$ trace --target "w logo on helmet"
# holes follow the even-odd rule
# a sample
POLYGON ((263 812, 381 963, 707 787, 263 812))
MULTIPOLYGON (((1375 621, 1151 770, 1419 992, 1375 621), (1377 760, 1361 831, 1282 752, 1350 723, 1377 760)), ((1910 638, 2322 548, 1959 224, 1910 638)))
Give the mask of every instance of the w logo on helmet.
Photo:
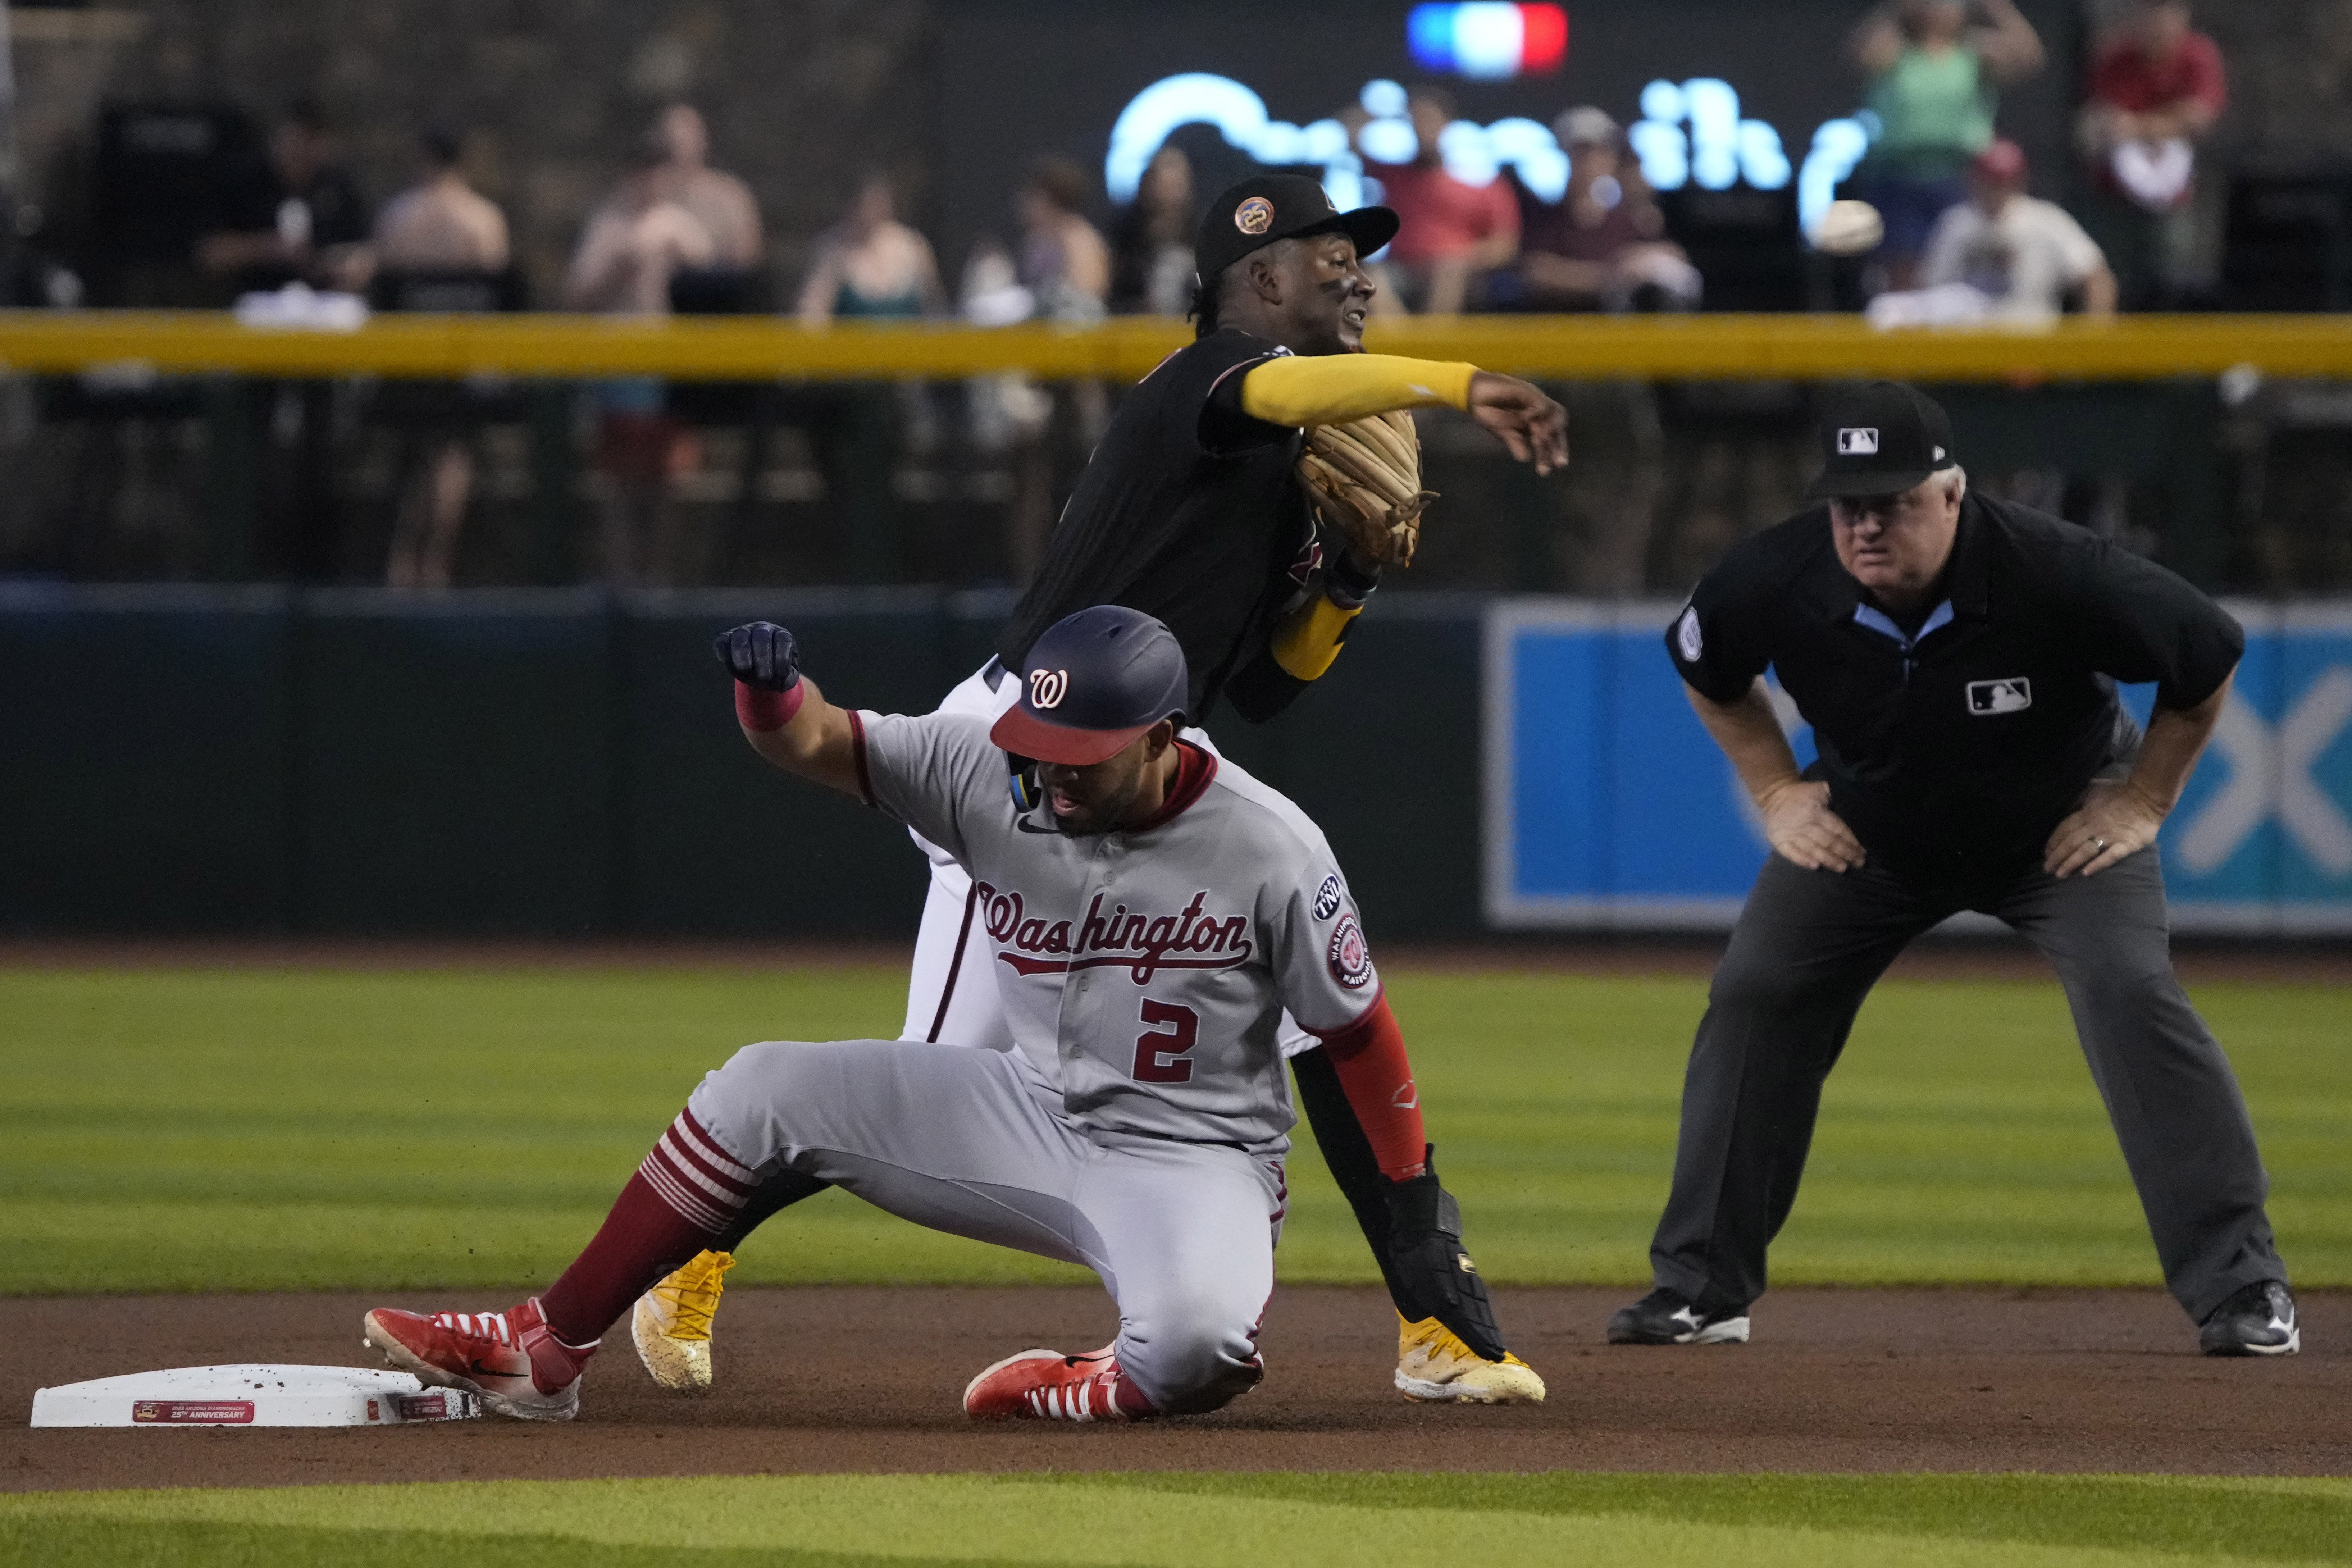
POLYGON ((1029 673, 1030 701, 1034 709, 1049 710, 1058 707, 1066 693, 1068 676, 1066 669, 1045 670, 1041 668, 1029 673))

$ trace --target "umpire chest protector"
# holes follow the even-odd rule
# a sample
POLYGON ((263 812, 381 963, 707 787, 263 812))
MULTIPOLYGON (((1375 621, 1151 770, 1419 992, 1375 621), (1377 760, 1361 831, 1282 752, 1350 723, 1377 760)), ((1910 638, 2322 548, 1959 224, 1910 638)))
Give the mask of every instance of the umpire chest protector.
POLYGON ((1853 827, 1875 862, 1913 875, 1954 876, 2007 872, 2034 855, 2095 776, 2134 753, 2138 733, 2116 699, 2114 682, 2156 682, 2160 708, 2193 708, 2221 686, 2242 652, 2242 632, 2216 604, 2171 573, 2058 518, 1971 494, 1963 500, 1952 555, 1925 616, 1901 624, 1873 601, 1838 561, 1827 507, 1817 508, 1741 542, 1705 576, 1666 634, 1667 647, 1685 682, 1718 704, 1737 700, 1769 666, 1813 731, 1821 759, 1808 773, 1830 783, 1832 808, 1853 827))

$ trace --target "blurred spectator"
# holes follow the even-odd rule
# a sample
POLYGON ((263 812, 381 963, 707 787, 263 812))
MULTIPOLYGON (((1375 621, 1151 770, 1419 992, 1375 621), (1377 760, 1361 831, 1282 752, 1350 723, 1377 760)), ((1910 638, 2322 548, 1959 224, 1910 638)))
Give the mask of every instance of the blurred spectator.
MULTIPOLYGON (((426 300, 434 309, 492 309, 499 295, 497 279, 509 265, 509 232, 499 207, 473 190, 463 171, 458 139, 446 131, 430 130, 421 139, 423 170, 419 183, 394 198, 379 216, 372 244, 381 298, 399 308, 412 298, 426 300)), ((467 388, 451 385, 402 386, 391 410, 417 426, 418 462, 396 505, 385 580, 394 588, 440 588, 448 586, 475 472, 470 440, 475 412, 467 388)))
MULTIPOLYGON (((1019 382, 1000 383, 1003 426, 1013 438, 1013 493, 1006 513, 1006 550, 1015 581, 1025 581, 1037 568, 1052 522, 1108 420, 1108 395, 1101 380, 1055 381, 1031 398, 1019 382)), ((1082 215, 1088 186, 1077 165, 1055 159, 1040 165, 1016 200, 1023 234, 1017 258, 1018 281, 1033 297, 1036 317, 1078 323, 1104 316, 1110 280, 1110 253, 1101 236, 1082 215)))
POLYGON ((1023 234, 1018 264, 1019 280, 1035 298, 1037 314, 1066 321, 1098 319, 1104 312, 1110 285, 1110 254, 1100 234, 1083 215, 1087 188, 1085 176, 1074 163, 1053 159, 1040 165, 1016 198, 1023 234))
POLYGON ((2016 142, 1998 139, 1971 163, 1969 178, 1970 200, 1946 211, 1932 231, 1922 263, 1921 282, 1930 289, 1963 284, 1986 297, 1985 312, 1993 319, 2031 320, 2053 318, 2063 309, 2067 293, 2079 289, 2085 313, 2110 316, 2116 306, 2116 280, 2099 247, 2069 214, 2053 203, 2026 195, 2027 159, 2016 142))
POLYGON ((1414 89, 1407 103, 1416 150, 1410 164, 1367 163, 1367 173, 1381 181, 1382 201, 1399 214, 1402 227, 1387 250, 1386 267, 1393 303, 1433 313, 1454 313, 1469 304, 1472 284, 1483 274, 1509 265, 1519 249, 1519 212, 1509 186, 1497 177, 1482 185, 1468 184, 1445 169, 1440 146, 1443 132, 1454 117, 1453 100, 1437 89, 1414 89))
MULTIPOLYGON (((571 309, 654 317, 670 313, 672 280, 682 268, 711 267, 719 253, 715 238, 701 219, 667 194, 667 150, 657 139, 642 149, 637 163, 591 216, 566 273, 562 297, 571 309)), ((601 536, 604 579, 616 586, 667 575, 676 554, 676 510, 669 496, 672 476, 696 466, 699 451, 688 429, 667 414, 664 384, 654 377, 620 377, 599 384, 592 392, 599 412, 597 457, 610 481, 603 508, 601 536)))
POLYGON ((660 315, 669 312, 669 280, 680 268, 709 268, 719 256, 717 240, 706 224, 689 209, 667 195, 660 147, 645 148, 638 162, 590 216, 562 284, 565 301, 572 309, 616 313, 660 315))
POLYGON ((2038 34, 2010 0, 1976 0, 1985 22, 1972 27, 1968 0, 1895 0, 1870 12, 1853 34, 1852 54, 1868 79, 1867 106, 1880 125, 1855 181, 1855 194, 1877 206, 1886 229, 1879 258, 1895 289, 1912 288, 1929 231, 1944 211, 1967 198, 1963 174, 1969 161, 1993 141, 1998 85, 2021 80, 2041 69, 2045 57, 2038 34))
POLYGON ((392 199, 377 218, 372 246, 375 266, 388 270, 502 272, 509 262, 508 226, 499 207, 472 189, 462 166, 460 145, 455 134, 438 129, 426 131, 420 139, 423 167, 418 184, 392 199))
POLYGON ((1135 200, 1120 213, 1113 227, 1109 308, 1116 312, 1181 316, 1189 306, 1194 287, 1194 193, 1191 161, 1180 148, 1164 144, 1154 156, 1141 178, 1135 200))
POLYGON ((365 245, 369 218, 355 186, 338 161, 334 137, 321 110, 310 100, 296 100, 273 126, 264 152, 226 174, 220 197, 219 226, 198 240, 196 257, 201 270, 228 280, 236 293, 275 289, 292 282, 348 289, 364 288, 369 266, 365 245))
POLYGON ((1002 239, 985 233, 974 240, 962 271, 959 293, 960 310, 971 324, 989 327, 1008 326, 1029 319, 1035 311, 1035 297, 1021 283, 1018 265, 1002 239))
POLYGON ((1569 110, 1555 121, 1554 132, 1570 157, 1570 170, 1565 194, 1556 205, 1529 203, 1524 217, 1517 271, 1517 305, 1541 310, 1687 307, 1697 302, 1700 279, 1681 247, 1664 237, 1664 218, 1635 163, 1625 158, 1621 128, 1604 110, 1590 106, 1569 110))
POLYGON ((2227 106, 2223 58, 2212 38, 2192 30, 2186 0, 2140 0, 2129 20, 2098 47, 2077 129, 2079 144, 2091 163, 2095 191, 2088 216, 2114 259, 2126 309, 2163 308, 2177 304, 2193 269, 2196 150, 2227 106))
POLYGON ((818 237, 814 262, 799 295, 798 312, 804 323, 822 324, 835 317, 903 318, 941 313, 947 305, 933 249, 922 234, 896 218, 894 189, 887 177, 876 174, 863 182, 845 220, 818 237))
MULTIPOLYGON (((845 383, 801 389, 791 397, 791 414, 806 427, 823 479, 833 527, 845 538, 845 562, 852 576, 867 581, 892 579, 902 564, 895 558, 901 523, 891 482, 900 450, 929 445, 929 406, 920 384, 845 383), (902 443, 902 427, 916 438, 902 443)), ((863 181, 843 222, 819 236, 814 264, 799 295, 798 312, 803 322, 818 327, 836 318, 876 320, 909 319, 942 313, 947 303, 933 250, 924 236, 895 216, 895 192, 887 178, 877 174, 863 181)))
POLYGON ((663 110, 648 133, 655 158, 653 183, 659 195, 695 216, 710 237, 712 249, 709 259, 681 266, 670 281, 673 308, 687 313, 734 312, 751 309, 763 247, 763 232, 756 199, 741 178, 709 167, 709 127, 698 110, 681 102, 663 110))

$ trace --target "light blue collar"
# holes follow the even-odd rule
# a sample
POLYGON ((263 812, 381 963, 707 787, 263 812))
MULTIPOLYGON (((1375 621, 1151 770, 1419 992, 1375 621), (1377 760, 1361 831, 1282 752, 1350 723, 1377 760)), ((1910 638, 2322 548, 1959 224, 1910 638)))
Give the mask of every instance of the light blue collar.
POLYGON ((1951 622, 1954 617, 1952 604, 1948 598, 1934 608, 1916 637, 1906 636, 1894 621, 1878 609, 1865 603, 1857 605, 1853 618, 1857 624, 1892 639, 1907 651, 1932 632, 1951 622))

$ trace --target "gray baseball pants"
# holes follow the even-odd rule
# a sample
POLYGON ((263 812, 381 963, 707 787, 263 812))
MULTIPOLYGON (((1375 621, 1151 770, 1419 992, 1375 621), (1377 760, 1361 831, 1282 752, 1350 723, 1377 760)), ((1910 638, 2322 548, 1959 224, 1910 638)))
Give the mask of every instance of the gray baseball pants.
POLYGON ((688 1101, 692 1117, 759 1182, 786 1171, 837 1185, 891 1214, 931 1228, 1087 1267, 1102 1279, 1120 1312, 1116 1354, 1123 1373, 1164 1413, 1213 1410, 1255 1385, 1264 1373, 1255 1341, 1273 1284, 1273 1256, 1286 1205, 1281 1158, 1230 1147, 1088 1130, 1064 1113, 1061 1096, 1018 1053, 912 1041, 864 1040, 819 1044, 772 1042, 748 1046, 702 1080, 688 1101))
POLYGON ((1766 1289, 1766 1248, 1789 1216, 1809 1150, 1822 1087, 1869 990, 1907 942, 1963 908, 1995 915, 2030 940, 2054 966, 2140 1199, 2169 1290, 2196 1321, 2243 1285, 2285 1278, 2263 1205, 2268 1184, 2231 1067, 2172 974, 2160 861, 2150 848, 2093 876, 2056 879, 2035 865, 1995 889, 1925 888, 1870 865, 1843 874, 1803 870, 1776 854, 1766 861, 1717 968, 1686 1071, 1673 1189, 1651 1247, 1655 1283, 1717 1309, 1745 1305, 1766 1289))

